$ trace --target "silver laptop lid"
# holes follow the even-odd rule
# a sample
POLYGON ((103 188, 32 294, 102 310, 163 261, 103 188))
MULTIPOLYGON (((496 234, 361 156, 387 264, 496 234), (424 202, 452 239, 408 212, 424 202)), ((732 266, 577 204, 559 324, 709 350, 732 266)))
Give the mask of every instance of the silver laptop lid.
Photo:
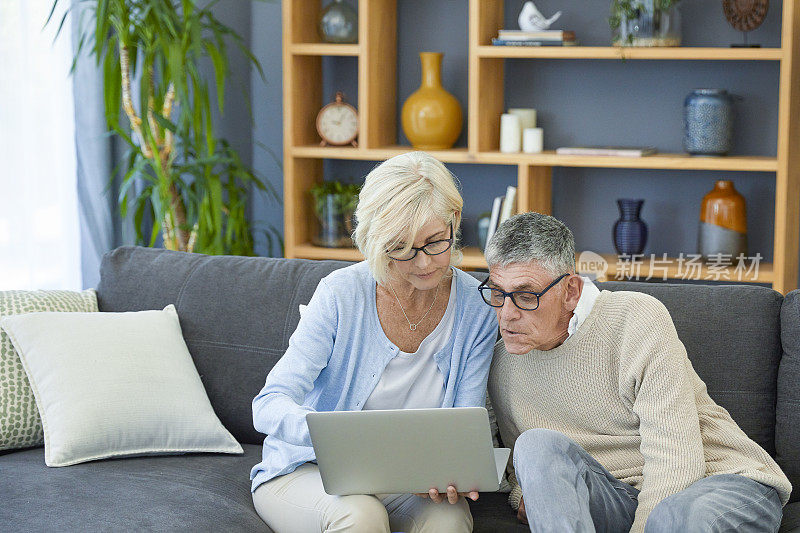
POLYGON ((487 411, 483 407, 466 408, 407 409, 395 410, 317 412, 307 414, 307 420, 325 490, 332 495, 410 493, 426 492, 434 487, 443 493, 451 483, 461 492, 477 491, 496 491, 499 486, 500 475, 508 457, 508 450, 504 449, 497 458, 493 449, 487 411))

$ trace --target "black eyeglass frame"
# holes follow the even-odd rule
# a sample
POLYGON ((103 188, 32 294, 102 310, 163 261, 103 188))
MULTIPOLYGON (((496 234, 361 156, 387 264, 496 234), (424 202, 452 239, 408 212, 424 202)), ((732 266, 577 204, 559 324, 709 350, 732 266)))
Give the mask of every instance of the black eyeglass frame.
POLYGON ((399 259, 391 256, 391 252, 387 252, 387 256, 394 261, 406 262, 415 259, 419 251, 423 251, 426 255, 431 256, 441 255, 451 249, 454 243, 454 232, 452 222, 450 228, 451 237, 447 239, 442 239, 430 242, 421 247, 411 247, 413 254, 409 259, 399 259), (447 242, 450 244, 443 251, 435 253, 430 252, 425 248, 443 242, 447 242))
POLYGON ((570 275, 569 273, 565 273, 554 280, 545 288, 541 292, 527 291, 516 291, 506 292, 501 290, 501 289, 489 287, 485 284, 489 281, 489 277, 479 285, 478 290, 484 302, 492 307, 497 308, 503 307, 506 298, 510 297, 513 304, 521 310, 528 311, 533 311, 539 308, 541 297, 565 277, 570 275), (528 294, 536 296, 536 306, 533 308, 526 308, 519 305, 514 296, 516 294, 528 294), (490 303, 491 297, 491 291, 496 291, 503 294, 503 303, 499 305, 494 305, 490 303), (484 289, 488 289, 490 291, 489 296, 490 300, 488 302, 484 293, 484 289))

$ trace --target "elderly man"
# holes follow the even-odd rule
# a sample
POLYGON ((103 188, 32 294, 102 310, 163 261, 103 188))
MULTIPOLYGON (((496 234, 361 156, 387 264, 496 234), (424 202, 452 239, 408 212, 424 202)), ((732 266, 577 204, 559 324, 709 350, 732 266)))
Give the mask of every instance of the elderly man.
POLYGON ((708 396, 705 385, 693 369, 666 308, 657 299, 641 293, 599 291, 591 281, 575 274, 573 233, 556 218, 536 213, 523 213, 506 221, 492 238, 485 253, 491 275, 479 288, 486 302, 496 309, 502 340, 496 344, 488 385, 504 444, 513 446, 513 465, 508 468, 513 488, 509 499, 521 520, 529 522, 532 531, 644 531, 648 532, 777 531, 791 490, 789 481, 767 452, 746 436, 729 415, 708 396))

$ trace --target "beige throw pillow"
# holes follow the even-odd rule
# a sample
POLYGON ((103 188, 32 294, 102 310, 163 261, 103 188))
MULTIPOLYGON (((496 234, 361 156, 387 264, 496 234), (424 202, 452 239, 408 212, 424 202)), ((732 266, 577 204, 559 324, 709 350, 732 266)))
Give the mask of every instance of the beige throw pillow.
POLYGON ((241 446, 225 428, 214 413, 182 335, 178 316, 172 304, 162 310, 120 313, 36 313, 6 317, 0 323, 16 348, 30 381, 42 419, 44 431, 45 461, 48 466, 64 466, 111 457, 196 452, 243 453, 241 446))
MULTIPOLYGON (((0 450, 16 449, 43 445, 43 434, 41 421, 32 390, 19 357, 7 335, 0 329, 0 450)), ((0 291, 0 318, 24 313, 41 312, 97 312, 98 308, 95 290, 89 289, 82 291, 50 290, 24 291, 22 290, 0 291)))

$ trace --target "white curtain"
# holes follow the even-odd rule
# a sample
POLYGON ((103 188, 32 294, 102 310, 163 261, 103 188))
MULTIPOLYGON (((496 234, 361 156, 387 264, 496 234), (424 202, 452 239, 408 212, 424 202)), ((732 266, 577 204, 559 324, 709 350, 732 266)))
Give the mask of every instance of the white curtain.
POLYGON ((69 20, 63 25, 60 36, 54 41, 55 32, 69 3, 61 0, 49 25, 43 29, 53 0, 0 0, 0 289, 79 289, 81 285, 81 254, 76 179, 75 127, 73 87, 69 72, 72 59, 71 25, 69 20))

